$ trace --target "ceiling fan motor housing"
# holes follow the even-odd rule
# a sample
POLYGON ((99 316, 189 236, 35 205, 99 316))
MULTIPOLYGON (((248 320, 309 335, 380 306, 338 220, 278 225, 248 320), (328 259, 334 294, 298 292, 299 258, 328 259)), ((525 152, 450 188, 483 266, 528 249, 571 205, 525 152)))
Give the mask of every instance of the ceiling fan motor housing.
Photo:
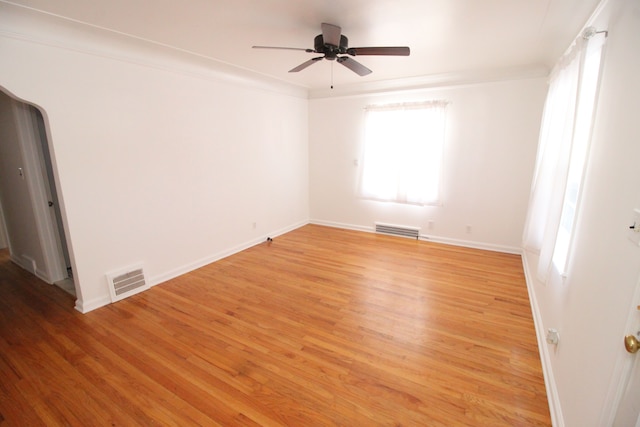
POLYGON ((342 34, 340 37, 340 46, 336 46, 329 44, 324 43, 323 35, 320 34, 315 37, 314 42, 314 46, 315 52, 325 54, 325 59, 331 60, 335 60, 338 54, 346 54, 348 47, 348 38, 342 34))

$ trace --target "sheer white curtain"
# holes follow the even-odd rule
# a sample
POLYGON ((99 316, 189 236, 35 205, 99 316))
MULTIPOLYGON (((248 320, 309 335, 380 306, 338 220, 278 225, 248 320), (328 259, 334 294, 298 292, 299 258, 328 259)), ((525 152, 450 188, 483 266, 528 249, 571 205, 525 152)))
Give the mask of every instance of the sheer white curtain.
POLYGON ((574 221, 577 212, 581 181, 587 156, 599 76, 600 62, 604 36, 595 36, 588 38, 579 38, 569 51, 557 64, 551 74, 550 84, 543 115, 536 164, 523 240, 525 248, 539 254, 537 274, 539 279, 546 282, 553 268, 559 274, 564 274, 574 221))
POLYGON ((368 106, 365 110, 365 136, 363 164, 360 186, 361 197, 379 200, 415 204, 434 204, 438 202, 439 196, 445 126, 445 113, 446 101, 429 101, 425 102, 368 106))

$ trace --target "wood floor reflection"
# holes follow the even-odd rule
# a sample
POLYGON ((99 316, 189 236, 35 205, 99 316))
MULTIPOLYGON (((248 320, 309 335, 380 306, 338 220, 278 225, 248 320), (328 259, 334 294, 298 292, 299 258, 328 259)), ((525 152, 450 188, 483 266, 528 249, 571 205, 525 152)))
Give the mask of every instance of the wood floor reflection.
POLYGON ((58 288, 44 284, 9 262, 6 251, 0 252, 0 424, 10 426, 93 425, 353 426, 551 426, 533 322, 520 257, 381 235, 309 225, 118 302, 84 315, 73 310, 73 298, 58 288))

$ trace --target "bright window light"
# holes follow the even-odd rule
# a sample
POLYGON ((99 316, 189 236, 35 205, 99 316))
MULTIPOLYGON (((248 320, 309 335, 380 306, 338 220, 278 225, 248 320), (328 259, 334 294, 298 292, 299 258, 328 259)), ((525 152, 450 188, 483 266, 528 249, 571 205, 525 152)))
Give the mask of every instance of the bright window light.
POLYGON ((363 164, 361 179, 361 197, 379 200, 422 205, 439 203, 445 128, 445 112, 446 102, 441 101, 370 106, 366 108, 365 137, 363 164))
POLYGON ((578 202, 589 149, 589 144, 593 121, 593 116, 596 100, 602 51, 602 41, 595 41, 588 46, 584 61, 583 70, 578 91, 578 99, 576 107, 573 141, 572 141, 567 178, 559 226, 552 258, 553 265, 561 273, 565 273, 576 218, 578 210, 578 202))

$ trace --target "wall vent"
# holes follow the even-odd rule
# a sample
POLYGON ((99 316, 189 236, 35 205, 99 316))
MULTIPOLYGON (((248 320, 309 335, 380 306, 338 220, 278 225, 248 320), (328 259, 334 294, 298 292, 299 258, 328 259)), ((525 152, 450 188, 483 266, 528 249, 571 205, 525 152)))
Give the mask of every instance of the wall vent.
POLYGON ((391 225, 389 224, 375 223, 375 232, 378 233, 418 239, 420 230, 419 228, 404 226, 391 225))
POLYGON ((112 303, 143 291, 149 289, 148 281, 145 276, 144 270, 142 266, 135 266, 116 272, 107 274, 112 303))

